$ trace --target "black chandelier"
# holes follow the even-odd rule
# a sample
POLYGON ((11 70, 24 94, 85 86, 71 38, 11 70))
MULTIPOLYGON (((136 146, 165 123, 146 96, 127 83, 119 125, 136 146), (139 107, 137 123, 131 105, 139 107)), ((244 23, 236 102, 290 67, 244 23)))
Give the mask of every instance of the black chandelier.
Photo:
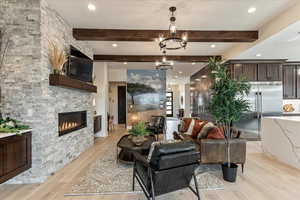
POLYGON ((172 61, 168 61, 166 56, 166 52, 164 49, 163 53, 164 55, 161 62, 158 62, 157 60, 156 65, 156 69, 159 70, 172 70, 173 68, 174 62, 172 61))
POLYGON ((176 19, 175 15, 176 7, 170 7, 169 9, 171 14, 170 21, 169 31, 169 35, 166 39, 162 36, 159 37, 159 41, 160 41, 159 45, 161 50, 172 50, 185 49, 187 45, 187 34, 184 34, 180 37, 177 36, 176 31, 176 27, 175 23, 176 19))

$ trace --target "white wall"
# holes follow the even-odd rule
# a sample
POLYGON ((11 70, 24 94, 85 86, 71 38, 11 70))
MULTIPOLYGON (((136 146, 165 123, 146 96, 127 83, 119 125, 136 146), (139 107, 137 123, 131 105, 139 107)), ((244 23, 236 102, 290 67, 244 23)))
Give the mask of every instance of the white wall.
POLYGON ((173 109, 174 117, 176 117, 178 113, 179 109, 184 109, 185 115, 185 117, 189 117, 190 115, 190 84, 185 84, 181 83, 183 84, 169 84, 167 89, 169 89, 166 91, 172 91, 173 93, 173 109), (181 102, 181 97, 183 97, 183 102, 181 102))
POLYGON ((98 90, 97 94, 95 94, 95 110, 97 115, 102 115, 102 130, 94 136, 99 137, 105 137, 108 135, 107 128, 107 122, 108 102, 108 68, 107 63, 100 62, 96 62, 94 63, 94 67, 95 85, 97 86, 98 90))
POLYGON ((108 72, 108 80, 111 82, 127 82, 127 69, 109 69, 108 72))

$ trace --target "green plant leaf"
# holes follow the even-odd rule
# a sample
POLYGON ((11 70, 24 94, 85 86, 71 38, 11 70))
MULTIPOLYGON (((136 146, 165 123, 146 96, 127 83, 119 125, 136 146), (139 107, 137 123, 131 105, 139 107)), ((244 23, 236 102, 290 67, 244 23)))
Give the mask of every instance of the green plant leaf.
POLYGON ((136 136, 144 136, 149 135, 150 132, 147 130, 145 122, 137 122, 139 123, 135 124, 129 132, 131 135, 136 136))

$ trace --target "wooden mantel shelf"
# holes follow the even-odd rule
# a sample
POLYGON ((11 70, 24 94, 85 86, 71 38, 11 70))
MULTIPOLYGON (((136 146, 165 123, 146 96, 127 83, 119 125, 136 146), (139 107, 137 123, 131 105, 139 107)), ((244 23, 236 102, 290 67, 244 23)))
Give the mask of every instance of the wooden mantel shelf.
POLYGON ((74 79, 68 77, 63 75, 54 74, 50 74, 49 79, 49 81, 50 85, 55 86, 60 86, 65 87, 78 89, 87 91, 93 93, 97 93, 97 87, 89 83, 74 79))

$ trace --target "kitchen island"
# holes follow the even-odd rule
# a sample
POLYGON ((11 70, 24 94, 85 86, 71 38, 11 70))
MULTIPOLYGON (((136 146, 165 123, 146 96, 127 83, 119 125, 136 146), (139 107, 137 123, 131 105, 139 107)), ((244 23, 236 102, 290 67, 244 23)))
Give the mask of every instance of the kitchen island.
POLYGON ((270 156, 274 157, 278 160, 296 168, 300 169, 300 116, 278 116, 274 117, 266 117, 262 119, 261 130, 262 146, 264 153, 270 156))

